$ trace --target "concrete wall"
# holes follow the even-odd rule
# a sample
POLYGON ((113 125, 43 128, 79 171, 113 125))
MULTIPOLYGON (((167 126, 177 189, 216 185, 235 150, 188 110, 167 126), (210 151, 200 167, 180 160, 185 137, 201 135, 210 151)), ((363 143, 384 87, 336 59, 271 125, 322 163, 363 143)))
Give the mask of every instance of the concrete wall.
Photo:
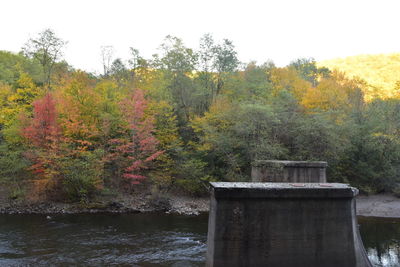
POLYGON ((289 161, 267 160, 257 160, 253 162, 251 176, 252 182, 281 182, 304 183, 326 183, 326 171, 327 163, 322 161, 316 161, 312 162, 304 161, 289 161))
POLYGON ((355 202, 354 197, 358 191, 343 184, 309 184, 259 183, 212 183, 211 206, 209 220, 207 262, 206 266, 213 267, 227 266, 232 267, 255 267, 259 266, 284 267, 357 267, 371 266, 369 262, 362 244, 360 240, 355 212, 355 202))

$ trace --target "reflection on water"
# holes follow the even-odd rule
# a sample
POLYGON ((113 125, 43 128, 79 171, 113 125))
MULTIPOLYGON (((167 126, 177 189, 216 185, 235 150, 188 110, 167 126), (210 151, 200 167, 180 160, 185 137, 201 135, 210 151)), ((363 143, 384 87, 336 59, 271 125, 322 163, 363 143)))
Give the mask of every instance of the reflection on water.
MULTIPOLYGON (((142 214, 106 215, 98 214, 94 215, 58 215, 49 220, 43 215, 0 215, 0 266, 114 266, 172 266, 177 267, 204 266, 205 261, 207 226, 207 215, 193 217, 170 215, 142 214)), ((371 261, 377 266, 400 266, 400 220, 359 218, 361 235, 371 261)))
POLYGON ((362 239, 370 260, 375 266, 396 267, 400 266, 400 219, 368 218, 359 218, 360 230, 362 239))

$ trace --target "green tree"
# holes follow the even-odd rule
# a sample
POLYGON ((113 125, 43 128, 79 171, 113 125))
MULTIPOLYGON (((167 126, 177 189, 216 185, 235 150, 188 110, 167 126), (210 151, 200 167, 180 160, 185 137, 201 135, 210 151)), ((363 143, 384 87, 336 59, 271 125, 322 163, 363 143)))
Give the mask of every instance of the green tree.
POLYGON ((171 36, 167 36, 164 43, 161 45, 162 57, 158 60, 156 62, 163 72, 165 80, 167 81, 167 88, 170 92, 175 107, 175 111, 181 128, 181 134, 185 140, 189 140, 191 135, 190 129, 187 126, 192 114, 194 99, 195 101, 195 85, 192 78, 191 79, 197 60, 197 55, 192 49, 185 47, 181 39, 171 36))
POLYGON ((216 88, 215 95, 218 95, 221 91, 224 85, 225 79, 227 79, 227 75, 232 72, 233 72, 237 69, 239 65, 239 61, 237 57, 237 53, 234 47, 233 42, 227 39, 224 39, 222 44, 220 44, 214 47, 215 58, 213 66, 216 71, 217 75, 216 88))
POLYGON ((22 53, 16 54, 6 51, 0 51, 0 81, 7 84, 14 86, 15 82, 19 79, 22 73, 28 74, 36 84, 37 84, 43 81, 43 75, 41 67, 39 63, 35 60, 25 57, 22 53))
POLYGON ((292 63, 288 66, 296 69, 296 70, 300 75, 303 79, 309 81, 314 87, 317 85, 320 78, 325 78, 329 77, 330 73, 329 69, 325 67, 317 67, 316 62, 313 58, 308 59, 306 58, 302 58, 291 62, 292 63))
POLYGON ((51 82, 51 77, 54 66, 56 62, 60 60, 62 56, 62 50, 66 44, 66 42, 56 36, 54 32, 50 29, 47 29, 40 33, 38 37, 34 39, 30 39, 23 48, 24 53, 29 57, 33 58, 39 62, 42 67, 44 75, 44 85, 48 88, 50 88, 51 82))

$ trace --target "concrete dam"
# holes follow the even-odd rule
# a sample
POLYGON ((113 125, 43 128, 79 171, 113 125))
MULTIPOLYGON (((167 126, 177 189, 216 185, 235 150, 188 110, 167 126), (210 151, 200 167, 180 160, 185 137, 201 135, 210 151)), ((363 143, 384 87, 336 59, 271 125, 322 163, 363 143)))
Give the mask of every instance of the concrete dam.
POLYGON ((358 193, 357 189, 344 184, 331 183, 221 183, 211 183, 211 206, 209 218, 207 261, 206 266, 211 267, 256 267, 260 266, 279 267, 365 267, 372 266, 368 259, 359 234, 355 206, 355 197, 358 193))

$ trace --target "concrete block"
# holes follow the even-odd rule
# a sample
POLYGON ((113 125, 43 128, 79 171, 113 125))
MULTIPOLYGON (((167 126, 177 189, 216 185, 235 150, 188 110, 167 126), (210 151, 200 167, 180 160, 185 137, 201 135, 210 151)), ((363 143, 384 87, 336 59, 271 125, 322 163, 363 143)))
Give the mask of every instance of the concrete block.
POLYGON ((302 184, 280 183, 211 183, 211 206, 209 218, 207 261, 206 266, 213 267, 227 266, 232 267, 255 267, 259 266, 282 267, 356 267, 371 266, 368 259, 360 238, 355 211, 355 201, 354 196, 358 194, 358 190, 343 184, 334 184, 306 183, 302 184))
POLYGON ((252 164, 251 178, 252 182, 277 182, 310 183, 324 183, 327 181, 326 176, 326 172, 327 162, 321 161, 292 161, 270 160, 255 160, 252 164))

